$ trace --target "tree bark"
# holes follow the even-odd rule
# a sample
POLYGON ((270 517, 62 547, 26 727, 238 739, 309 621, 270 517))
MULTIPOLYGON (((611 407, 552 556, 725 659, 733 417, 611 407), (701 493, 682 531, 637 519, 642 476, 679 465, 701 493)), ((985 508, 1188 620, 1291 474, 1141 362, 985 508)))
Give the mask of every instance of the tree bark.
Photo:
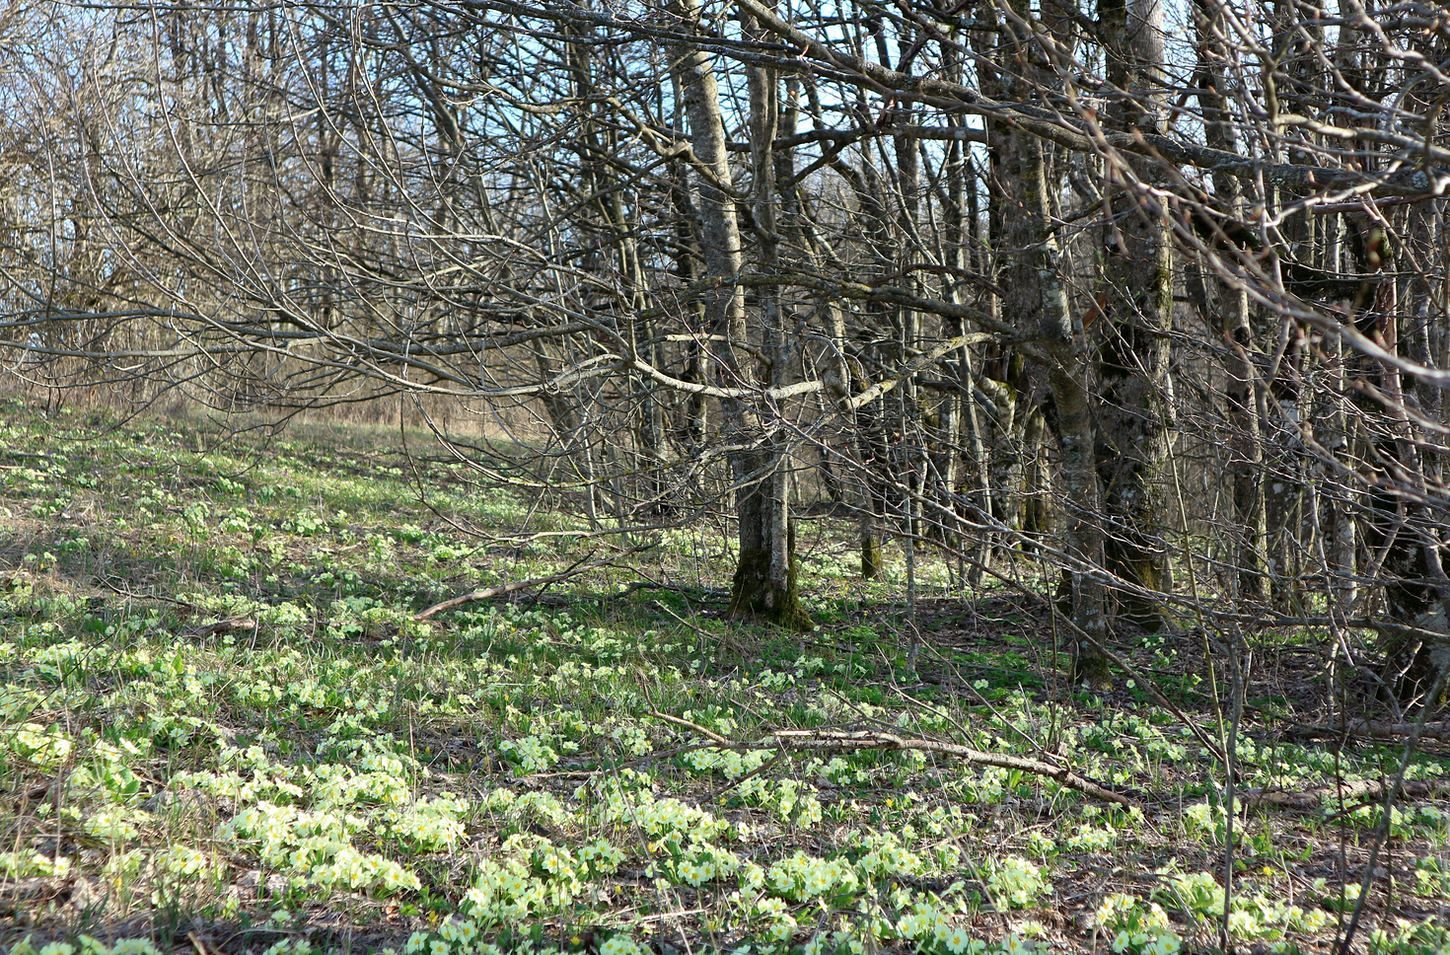
MULTIPOLYGON (((1104 549, 1107 570, 1127 584, 1112 591, 1115 616, 1153 631, 1164 623, 1155 594, 1170 587, 1169 566, 1161 541, 1162 523, 1161 483, 1167 448, 1166 399, 1170 387, 1168 333, 1172 324, 1173 288, 1172 257, 1167 207, 1147 188, 1163 180, 1152 160, 1110 153, 1107 197, 1108 221, 1104 243, 1105 317, 1098 368, 1097 454, 1107 528, 1104 549)), ((1159 133, 1161 123, 1164 59, 1161 0, 1105 0, 1100 6, 1111 100, 1107 111, 1109 124, 1117 131, 1159 133)))
MULTIPOLYGON (((744 398, 728 397, 720 401, 734 489, 739 548, 730 601, 731 616, 765 620, 790 629, 808 629, 812 624, 800 603, 789 502, 789 474, 779 448, 756 409, 744 398)), ((741 236, 734 200, 720 185, 732 182, 717 83, 709 54, 699 45, 687 42, 675 45, 672 54, 689 126, 688 137, 697 161, 706 172, 699 185, 702 258, 707 279, 714 285, 706 294, 706 322, 719 342, 710 361, 726 386, 735 387, 756 380, 739 358, 738 346, 750 343, 746 307, 739 277, 743 264, 741 236)), ((699 0, 674 0, 670 8, 691 35, 703 36, 699 0)), ((767 348, 779 348, 776 331, 767 331, 767 348)), ((766 316, 766 326, 779 322, 778 310, 766 316)), ((771 374, 784 375, 782 366, 771 374)))
MULTIPOLYGON (((1108 680, 1108 660, 1099 648, 1107 632, 1105 595, 1100 574, 1104 556, 1104 541, 1099 519, 1101 505, 1095 446, 1095 414, 1088 387, 1090 368, 1087 358, 1082 323, 1071 314, 1057 239, 1049 227, 1049 196, 1043 143, 1012 125, 991 123, 988 131, 999 156, 1003 174, 1000 183, 1009 191, 1003 198, 1002 245, 1014 253, 1006 257, 1001 279, 1003 316, 1009 323, 1040 336, 1044 355, 1041 364, 1047 380, 1055 414, 1065 526, 1063 544, 1072 564, 1065 569, 1065 595, 1074 631, 1070 638, 1073 680, 1098 685, 1108 680)), ((1003 50, 1004 62, 1023 62, 1020 48, 1003 50)), ((1018 47, 1009 27, 1003 34, 1003 46, 1018 47)))
MULTIPOLYGON (((1234 522, 1233 532, 1238 538, 1235 581, 1239 597, 1255 603, 1266 603, 1269 596, 1267 566, 1268 531, 1263 444, 1263 404, 1265 397, 1254 358, 1256 336, 1247 288, 1241 281, 1221 284, 1217 304, 1220 331, 1231 352, 1226 391, 1231 430, 1229 465, 1234 522)), ((1206 143, 1215 148, 1233 151, 1238 148, 1236 132, 1222 90, 1225 83, 1222 66, 1228 57, 1221 38, 1227 34, 1220 0, 1198 0, 1193 8, 1198 50, 1197 96, 1204 118, 1206 143)), ((1238 179, 1220 173, 1213 178, 1218 198, 1239 219, 1243 219, 1243 189, 1238 179)))

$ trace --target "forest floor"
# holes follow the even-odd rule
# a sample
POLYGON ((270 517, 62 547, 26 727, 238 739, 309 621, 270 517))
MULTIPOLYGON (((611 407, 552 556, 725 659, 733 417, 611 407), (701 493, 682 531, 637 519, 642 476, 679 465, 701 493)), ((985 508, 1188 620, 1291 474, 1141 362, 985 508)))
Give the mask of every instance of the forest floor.
POLYGON ((1196 631, 1142 640, 1113 690, 1090 694, 1064 684, 1048 617, 1030 595, 939 593, 921 607, 914 660, 895 580, 865 585, 829 524, 806 527, 802 579, 820 629, 804 636, 730 624, 720 617, 730 564, 718 526, 674 531, 577 579, 414 620, 416 612, 454 594, 598 561, 607 545, 569 535, 574 519, 532 511, 419 438, 406 457, 397 431, 312 428, 274 440, 259 432, 227 439, 206 425, 41 416, 9 403, 0 442, 0 946, 16 952, 323 951, 665 953, 1011 953, 1108 950, 1155 955, 1222 948, 1226 934, 1240 950, 1328 951, 1360 908, 1356 951, 1446 951, 1450 889, 1450 759, 1415 754, 1388 818, 1381 793, 1404 757, 1398 744, 1307 742, 1294 733, 1326 694, 1316 634, 1276 634, 1260 654, 1238 738, 1235 813, 1223 810, 1221 652, 1196 631))

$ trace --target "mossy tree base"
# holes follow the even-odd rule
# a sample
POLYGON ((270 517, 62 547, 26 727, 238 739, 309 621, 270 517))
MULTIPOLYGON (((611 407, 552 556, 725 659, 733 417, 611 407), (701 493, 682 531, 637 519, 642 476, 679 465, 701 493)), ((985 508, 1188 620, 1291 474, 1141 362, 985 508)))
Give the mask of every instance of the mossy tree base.
POLYGON ((879 577, 883 568, 884 561, 880 539, 872 535, 863 535, 860 542, 861 556, 860 561, 861 575, 864 580, 873 580, 879 577))
POLYGON ((1167 620, 1157 602, 1151 599, 1135 594, 1119 592, 1117 596, 1117 619, 1130 624, 1150 634, 1162 632, 1167 628, 1167 620))
POLYGON ((797 561, 792 557, 784 587, 771 580, 769 552, 761 549, 741 553, 734 576, 728 613, 732 619, 764 621, 795 632, 807 632, 815 626, 814 622, 800 604, 798 584, 797 561))
MULTIPOLYGON (((1083 686, 1096 690, 1109 689, 1112 685, 1111 661, 1101 650, 1090 641, 1078 635, 1071 638, 1071 657, 1068 674, 1070 683, 1076 686, 1083 686)), ((1057 613, 1085 631, 1102 632, 1105 628, 1105 623, 1100 616, 1089 618, 1079 614, 1074 606, 1073 581, 1071 573, 1063 571, 1060 577, 1055 603, 1057 613)))
POLYGON ((1116 575, 1136 586, 1135 590, 1110 590, 1110 598, 1114 606, 1113 619, 1133 625, 1149 633, 1158 633, 1169 627, 1161 602, 1153 595, 1167 588, 1167 571, 1162 557, 1143 552, 1147 549, 1121 542, 1116 546, 1110 545, 1107 549, 1107 566, 1116 575))
POLYGON ((1406 627, 1384 627, 1381 637, 1385 658, 1382 674, 1384 693, 1397 704, 1406 705, 1418 702, 1430 706, 1440 706, 1447 698, 1447 685, 1439 680, 1440 667, 1450 666, 1450 651, 1445 650, 1445 644, 1450 641, 1450 633, 1444 611, 1425 611, 1412 618, 1411 625, 1406 627), (1430 700, 1425 698, 1439 684, 1438 699, 1430 700))
POLYGON ((1071 664, 1070 678, 1073 685, 1086 687, 1096 690, 1110 689, 1113 682, 1109 659, 1099 651, 1087 644, 1079 644, 1074 650, 1073 658, 1071 664))

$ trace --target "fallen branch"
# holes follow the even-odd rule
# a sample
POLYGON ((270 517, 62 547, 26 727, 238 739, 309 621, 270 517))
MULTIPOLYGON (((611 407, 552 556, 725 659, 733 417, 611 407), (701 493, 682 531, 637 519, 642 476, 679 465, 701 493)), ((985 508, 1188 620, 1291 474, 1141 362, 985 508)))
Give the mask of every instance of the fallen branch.
POLYGON ((649 711, 646 715, 693 731, 725 748, 737 748, 733 741, 699 724, 683 718, 656 711, 649 711))
POLYGON ((207 608, 193 602, 162 594, 134 591, 118 585, 115 581, 123 578, 96 577, 96 582, 113 592, 129 599, 162 602, 194 611, 206 612, 207 608))
POLYGON ((786 749, 840 752, 871 750, 914 750, 947 756, 973 764, 1017 770, 1052 779, 1064 787, 1099 800, 1130 808, 1136 804, 1127 796, 1111 790, 1076 773, 1068 768, 1029 758, 981 751, 956 744, 927 739, 901 737, 890 734, 860 731, 778 730, 759 745, 776 744, 786 749))
POLYGON ((229 618, 187 629, 183 635, 193 638, 208 638, 222 634, 257 630, 257 622, 255 618, 242 616, 229 618))
POLYGON ((676 593, 687 596, 694 595, 702 599, 729 597, 729 590, 695 587, 648 580, 639 580, 631 583, 617 591, 601 594, 598 599, 602 601, 622 599, 643 590, 658 590, 676 593))
MULTIPOLYGON (((1324 739, 1329 740, 1345 738, 1380 740, 1401 740, 1409 737, 1416 732, 1415 724, 1406 722, 1357 721, 1343 726, 1316 724, 1303 724, 1291 728, 1286 735, 1298 739, 1324 739)), ((1450 720, 1425 724, 1419 735, 1420 739, 1450 743, 1450 720)))
POLYGON ((1147 678, 1127 660, 1083 629, 1073 624, 1073 628, 1077 635, 1091 644, 1097 652, 1104 656, 1114 665, 1129 675, 1139 687, 1144 688, 1157 703, 1172 712, 1198 741, 1221 763, 1228 765, 1227 755, 1221 746, 1199 725, 1199 721, 1190 717, 1158 688, 1155 681, 1147 678))
MULTIPOLYGON (((1326 796, 1342 801, 1354 800, 1365 802, 1382 798, 1393 785, 1393 781, 1361 780, 1337 785, 1327 784, 1294 791, 1266 788, 1251 789, 1240 796, 1240 801, 1247 806, 1268 806, 1305 811, 1313 811, 1323 807, 1326 796)), ((1450 791, 1450 780, 1413 780, 1404 782, 1400 788, 1400 794, 1412 798, 1427 798, 1450 791)))
POLYGON ((450 598, 427 608, 414 616, 414 621, 425 621, 442 612, 472 603, 486 601, 531 588, 545 586, 563 581, 580 574, 614 563, 619 558, 609 557, 586 563, 577 563, 555 574, 526 579, 476 590, 450 598))

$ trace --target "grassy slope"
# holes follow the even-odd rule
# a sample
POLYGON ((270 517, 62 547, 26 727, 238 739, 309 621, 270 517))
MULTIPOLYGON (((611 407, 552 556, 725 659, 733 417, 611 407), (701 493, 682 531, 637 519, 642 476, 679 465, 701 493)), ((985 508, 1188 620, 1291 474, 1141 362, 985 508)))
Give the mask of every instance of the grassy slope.
MULTIPOLYGON (((630 955, 636 942, 661 949, 856 950, 919 948, 942 955, 976 949, 969 936, 1007 949, 1106 950, 1116 934, 1095 924, 1105 898, 1119 892, 1117 926, 1140 925, 1133 951, 1213 945, 1225 826, 1209 804, 1216 768, 1175 719, 1130 685, 1104 698, 1065 696, 1032 616, 997 598, 931 616, 919 673, 908 673, 902 638, 832 559, 807 564, 823 629, 806 639, 723 625, 708 589, 598 598, 633 578, 624 570, 602 571, 538 604, 477 607, 415 625, 411 613, 461 589, 557 570, 583 555, 558 543, 491 544, 456 527, 515 529, 529 515, 507 492, 470 487, 462 468, 423 464, 426 507, 392 434, 311 430, 306 443, 214 440, 141 422, 105 434, 75 418, 43 419, 10 405, 0 459, 0 947, 22 938, 139 936, 184 951, 402 947, 412 932, 465 916, 483 940, 630 955), (1027 756, 1047 750, 1091 777, 1132 794, 1141 812, 1097 804, 1034 776, 910 752, 819 755, 708 748, 707 732, 746 744, 781 728, 882 728, 1027 756)), ((1240 861, 1231 921, 1240 940, 1322 947, 1333 935, 1377 823, 1373 807, 1345 811, 1328 792, 1322 809, 1253 809, 1239 819, 1240 861)), ((1446 804, 1423 798, 1398 812, 1366 915, 1374 925, 1421 921, 1450 900, 1446 804)), ((1399 759, 1392 749, 1276 746, 1250 726, 1244 785, 1309 789, 1335 777, 1380 779, 1399 759)), ((1215 721, 1192 671, 1193 645, 1164 642, 1137 655, 1143 665, 1177 673, 1174 693, 1211 732, 1215 721)), ((690 535, 674 536, 649 558, 653 568, 718 587, 729 567, 697 558, 690 535)), ((1412 764, 1412 778, 1437 778, 1450 764, 1425 756, 1412 764)), ((450 927, 431 955, 475 950, 450 927)), ((547 514, 535 530, 569 526, 547 514)))

